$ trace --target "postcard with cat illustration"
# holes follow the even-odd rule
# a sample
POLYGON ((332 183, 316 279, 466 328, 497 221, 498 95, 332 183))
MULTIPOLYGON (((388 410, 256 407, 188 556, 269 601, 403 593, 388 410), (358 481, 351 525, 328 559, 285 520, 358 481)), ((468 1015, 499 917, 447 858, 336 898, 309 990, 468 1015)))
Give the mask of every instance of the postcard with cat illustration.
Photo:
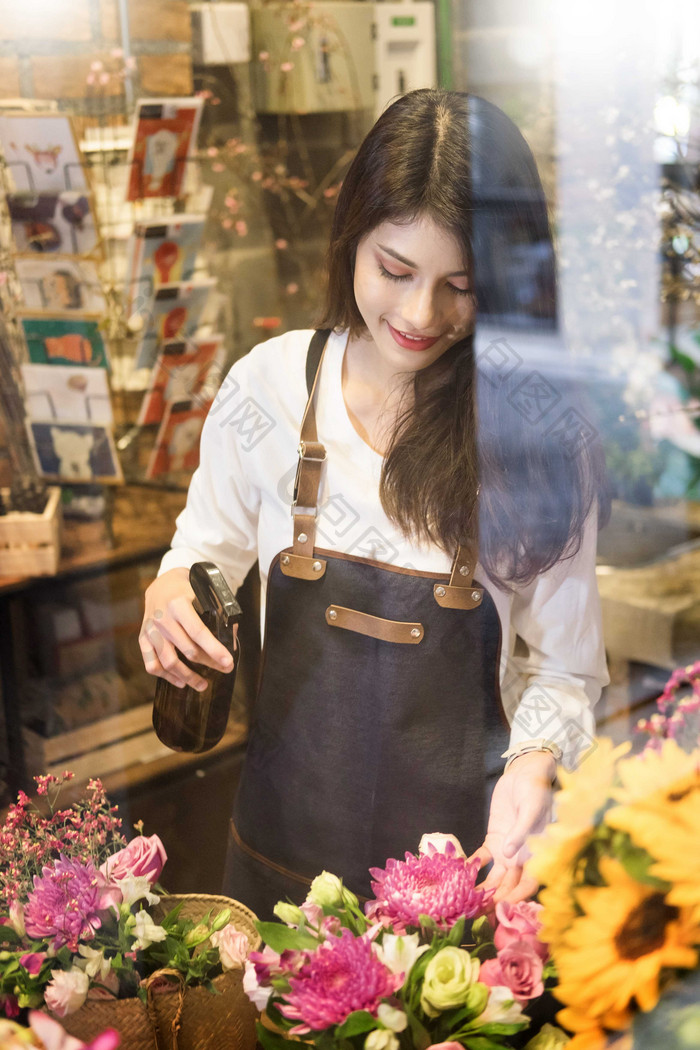
POLYGON ((98 482, 115 484, 124 481, 111 429, 105 426, 47 421, 28 421, 27 428, 38 471, 47 479, 65 482, 82 483, 98 482))

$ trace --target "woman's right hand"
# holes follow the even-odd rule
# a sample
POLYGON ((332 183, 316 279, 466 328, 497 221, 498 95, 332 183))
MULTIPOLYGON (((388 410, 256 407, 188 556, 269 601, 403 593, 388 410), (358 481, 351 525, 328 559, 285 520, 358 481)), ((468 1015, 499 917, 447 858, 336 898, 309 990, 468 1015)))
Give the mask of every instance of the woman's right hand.
POLYGON ((151 583, 145 593, 145 613, 139 636, 139 643, 146 670, 151 674, 163 678, 180 689, 188 684, 200 692, 207 688, 207 682, 180 659, 177 649, 191 661, 225 672, 230 672, 234 664, 231 655, 204 624, 194 608, 194 592, 189 581, 189 569, 175 568, 165 572, 151 583))

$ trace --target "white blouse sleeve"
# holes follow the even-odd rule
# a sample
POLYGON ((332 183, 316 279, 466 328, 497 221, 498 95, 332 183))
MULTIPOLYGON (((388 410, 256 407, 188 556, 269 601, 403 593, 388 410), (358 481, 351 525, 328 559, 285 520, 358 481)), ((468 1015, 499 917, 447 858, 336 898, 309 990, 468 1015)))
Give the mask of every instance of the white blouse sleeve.
POLYGON ((572 769, 591 744, 595 734, 594 707, 609 680, 605 657, 600 604, 595 573, 597 518, 592 512, 585 526, 580 549, 574 557, 562 561, 515 594, 512 603, 512 627, 525 645, 526 653, 511 656, 504 681, 504 702, 511 726, 510 752, 536 742, 551 743, 562 752, 561 761, 565 768, 572 769))
POLYGON ((260 493, 246 474, 246 456, 242 453, 240 428, 229 425, 235 406, 246 395, 244 390, 246 369, 245 358, 235 364, 224 381, 213 403, 204 425, 200 445, 200 463, 191 480, 186 505, 178 517, 171 548, 162 559, 159 574, 175 567, 190 567, 196 560, 214 561, 235 593, 257 557, 257 532, 260 501, 260 493))

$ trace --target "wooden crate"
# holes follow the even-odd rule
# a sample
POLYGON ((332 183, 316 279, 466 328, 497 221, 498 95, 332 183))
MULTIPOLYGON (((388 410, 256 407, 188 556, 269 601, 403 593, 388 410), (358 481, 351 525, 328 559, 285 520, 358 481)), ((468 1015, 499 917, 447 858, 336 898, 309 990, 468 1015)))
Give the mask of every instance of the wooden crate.
MULTIPOLYGON (((0 574, 9 576, 54 574, 57 570, 60 556, 60 540, 62 520, 61 495, 60 486, 49 487, 49 499, 42 514, 14 511, 0 517, 0 574)), ((9 495, 8 490, 3 490, 3 496, 9 495)))
POLYGON ((23 729, 27 765, 30 774, 47 773, 57 775, 70 768, 79 780, 104 775, 137 762, 149 762, 171 753, 158 739, 152 728, 152 705, 150 702, 81 727, 49 738, 27 728, 23 729))
MULTIPOLYGON (((152 703, 150 702, 74 730, 48 738, 26 727, 23 730, 27 768, 30 775, 50 773, 58 776, 69 768, 79 781, 121 771, 130 766, 149 763, 175 754, 159 740, 152 727, 152 703)), ((245 726, 232 718, 218 749, 243 740, 245 736, 245 726)))

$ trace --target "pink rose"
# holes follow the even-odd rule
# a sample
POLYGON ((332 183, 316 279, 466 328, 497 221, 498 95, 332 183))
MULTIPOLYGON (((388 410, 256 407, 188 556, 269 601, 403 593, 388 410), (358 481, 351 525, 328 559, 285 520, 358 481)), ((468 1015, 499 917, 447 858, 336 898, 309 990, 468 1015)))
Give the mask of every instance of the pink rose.
POLYGON ((426 1050, 463 1050, 462 1044, 452 1041, 448 1041, 430 1045, 426 1050))
POLYGON ((543 961, 534 948, 531 940, 510 941, 512 942, 498 952, 498 957, 484 962, 481 966, 478 980, 490 987, 506 987, 511 991, 515 1000, 521 1003, 541 995, 545 991, 542 979, 543 961))
POLYGON ((221 930, 215 932, 210 936, 211 943, 219 949, 220 958, 224 971, 242 967, 247 958, 250 948, 249 940, 245 933, 239 931, 233 924, 229 924, 221 930))
POLYGON ((75 1012, 84 1004, 90 983, 87 974, 75 967, 70 971, 58 971, 47 986, 44 993, 45 1002, 47 1006, 56 1016, 63 1017, 75 1012))
POLYGON ((542 905, 532 901, 520 901, 514 904, 504 901, 496 904, 495 913, 498 924, 495 931, 494 938, 495 945, 498 950, 502 949, 512 942, 522 940, 531 942, 534 949, 545 961, 549 955, 548 946, 538 939, 538 933, 542 925, 539 918, 542 909, 542 905))
POLYGON ((319 905, 312 901, 307 899, 299 908, 304 915, 308 924, 316 928, 319 927, 324 917, 323 908, 319 905))
POLYGON ((168 856, 158 835, 153 835, 149 837, 138 836, 131 840, 126 847, 108 858, 101 867, 100 871, 111 880, 117 880, 125 878, 130 875, 148 878, 152 886, 158 879, 168 856))
POLYGON ((19 957, 19 963, 29 974, 33 976, 39 973, 43 962, 47 955, 45 952, 37 952, 33 953, 26 953, 19 957))

